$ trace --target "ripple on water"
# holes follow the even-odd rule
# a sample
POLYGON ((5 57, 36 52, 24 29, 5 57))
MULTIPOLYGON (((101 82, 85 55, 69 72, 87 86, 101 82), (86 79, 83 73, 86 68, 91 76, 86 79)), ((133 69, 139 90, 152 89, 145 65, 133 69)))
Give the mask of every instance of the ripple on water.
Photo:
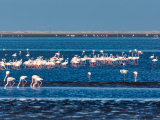
POLYGON ((140 119, 145 118, 149 119, 160 118, 159 114, 160 114, 159 110, 160 108, 159 103, 160 105, 160 101, 156 101, 130 100, 119 100, 117 103, 117 100, 68 100, 70 99, 64 100, 53 100, 49 99, 41 100, 33 99, 35 100, 27 99, 25 101, 16 99, 15 100, 8 102, 6 102, 6 100, 0 102, 1 119, 10 117, 11 118, 20 118, 37 119, 37 118, 41 119, 54 118, 59 119, 61 118, 66 119, 72 118, 91 119, 106 118, 115 119, 119 119, 117 118, 124 119, 129 119, 127 118, 134 119, 140 119), (11 116, 16 113, 16 117, 11 116), (25 104, 26 102, 27 100, 27 104, 25 104), (55 106, 50 106, 53 105, 55 106))

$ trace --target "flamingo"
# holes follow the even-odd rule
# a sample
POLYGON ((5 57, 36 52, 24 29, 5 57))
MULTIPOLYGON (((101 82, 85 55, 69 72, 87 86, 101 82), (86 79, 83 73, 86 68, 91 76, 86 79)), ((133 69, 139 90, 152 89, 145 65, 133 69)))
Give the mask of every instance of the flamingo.
POLYGON ((55 62, 57 67, 61 67, 58 65, 61 63, 60 60, 58 60, 55 62))
POLYGON ((9 77, 10 71, 6 71, 6 75, 4 79, 4 83, 7 76, 8 77, 9 77))
POLYGON ((16 53, 12 55, 12 57, 16 57, 17 55, 16 54, 18 53, 16 53))
POLYGON ((138 73, 135 71, 133 72, 135 81, 136 83, 136 78, 138 73))
POLYGON ((98 51, 101 53, 99 54, 103 54, 103 50, 98 51))
POLYGON ((20 79, 19 83, 17 87, 18 89, 21 82, 22 79, 22 84, 23 88, 24 86, 27 82, 26 80, 24 79, 27 78, 27 76, 21 76, 20 79), (26 81, 26 82, 24 85, 23 81, 24 80, 26 81))
POLYGON ((95 58, 91 58, 89 62, 92 67, 94 66, 92 65, 96 63, 96 59, 95 58))
POLYGON ((119 71, 123 74, 124 74, 124 83, 125 81, 125 74, 130 71, 126 70, 123 70, 125 69, 119 71))
POLYGON ((91 71, 90 73, 89 71, 87 76, 89 79, 88 83, 89 82, 90 82, 91 71))
POLYGON ((36 75, 32 75, 32 83, 30 85, 31 89, 32 87, 33 81, 37 78, 38 78, 40 77, 36 75))
POLYGON ((60 54, 60 51, 57 51, 59 52, 54 54, 57 55, 59 58, 60 54))
POLYGON ((82 51, 82 55, 86 54, 85 53, 85 51, 82 51))
POLYGON ((137 49, 134 49, 135 52, 137 52, 137 49))
POLYGON ((27 47, 26 51, 28 52, 29 49, 27 47))
POLYGON ((95 50, 92 50, 92 54, 94 55, 95 50))
POLYGON ((19 51, 19 56, 21 56, 21 51, 19 51))
POLYGON ((153 55, 149 57, 149 58, 153 59, 154 57, 154 53, 153 55))
POLYGON ((27 57, 31 56, 28 54, 30 53, 26 54, 26 58, 27 57))
POLYGON ((143 54, 143 52, 142 51, 138 51, 138 54, 143 54))
POLYGON ((42 81, 40 80, 44 80, 42 78, 38 77, 36 78, 35 79, 35 83, 33 85, 33 89, 34 89, 36 84, 39 82, 41 82, 41 83, 38 87, 40 90, 40 87, 42 84, 42 81))
POLYGON ((66 62, 61 63, 62 67, 66 66, 68 63, 68 59, 70 58, 68 58, 64 61, 66 62))
MULTIPOLYGON (((6 77, 5 78, 7 77, 7 83, 5 86, 4 89, 6 89, 6 87, 8 84, 8 82, 12 82, 11 81, 13 82, 12 87, 10 83, 10 85, 11 89, 15 83, 13 80, 15 80, 15 78, 11 77, 8 76, 10 72, 8 71, 6 71, 6 77)), ((5 80, 4 78, 4 83, 5 81, 5 80)))
POLYGON ((152 62, 152 66, 154 64, 155 65, 156 65, 155 62, 158 61, 157 57, 158 59, 157 55, 155 60, 154 58, 152 61, 153 63, 152 62))

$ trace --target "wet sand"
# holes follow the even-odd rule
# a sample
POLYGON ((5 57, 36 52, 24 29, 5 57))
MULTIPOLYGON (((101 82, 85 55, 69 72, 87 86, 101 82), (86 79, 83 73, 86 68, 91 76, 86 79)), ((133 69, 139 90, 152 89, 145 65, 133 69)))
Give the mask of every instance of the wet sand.
MULTIPOLYGON (((75 82, 59 81, 43 81, 43 83, 41 87, 116 87, 114 88, 118 87, 131 88, 160 88, 160 83, 158 82, 86 82, 88 81, 84 82, 75 82)), ((2 87, 5 86, 6 82, 0 82, 0 86, 2 87)), ((25 87, 29 87, 30 86, 30 82, 28 81, 26 85, 25 86, 25 87)), ((16 82, 14 86, 14 87, 18 85, 19 82, 18 81, 14 81, 16 82)))

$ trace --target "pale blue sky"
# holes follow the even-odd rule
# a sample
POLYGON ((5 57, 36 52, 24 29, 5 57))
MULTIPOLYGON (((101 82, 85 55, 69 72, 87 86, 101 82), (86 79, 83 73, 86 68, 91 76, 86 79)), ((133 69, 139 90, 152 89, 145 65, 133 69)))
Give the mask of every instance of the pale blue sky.
POLYGON ((25 31, 29 30, 38 31, 143 31, 160 30, 160 0, 0 0, 0 31, 25 31))

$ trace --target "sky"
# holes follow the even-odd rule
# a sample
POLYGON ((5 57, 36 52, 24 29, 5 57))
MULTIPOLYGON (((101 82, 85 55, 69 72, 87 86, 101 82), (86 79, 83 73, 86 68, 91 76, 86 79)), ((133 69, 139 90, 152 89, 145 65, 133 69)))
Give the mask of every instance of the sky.
POLYGON ((0 31, 149 31, 156 30, 160 31, 160 0, 0 0, 0 31))

